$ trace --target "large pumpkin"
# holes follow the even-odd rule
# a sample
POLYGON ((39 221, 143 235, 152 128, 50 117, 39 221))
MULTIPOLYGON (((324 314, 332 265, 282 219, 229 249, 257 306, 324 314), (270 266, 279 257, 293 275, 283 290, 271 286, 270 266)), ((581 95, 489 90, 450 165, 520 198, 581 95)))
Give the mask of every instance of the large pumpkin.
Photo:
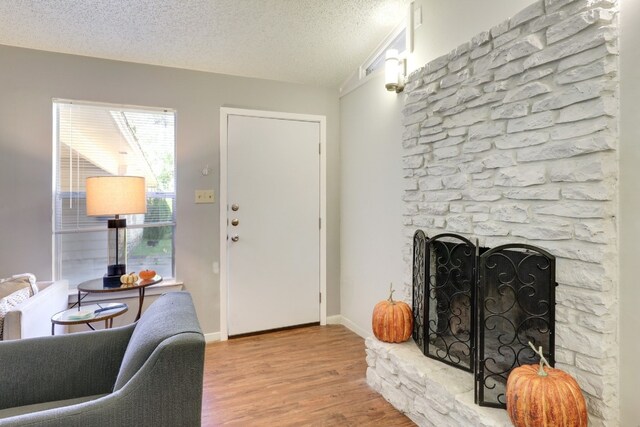
POLYGON ((372 322, 372 327, 375 337, 381 341, 396 343, 403 342, 409 339, 412 333, 413 324, 412 311, 410 307, 405 303, 400 301, 394 301, 392 295, 394 291, 391 288, 389 298, 376 304, 373 311, 372 322))
POLYGON ((542 355, 542 348, 536 351, 541 357, 540 365, 523 365, 512 370, 507 380, 506 391, 507 411, 510 418, 515 427, 587 427, 588 419, 585 400, 579 386, 573 377, 561 370, 550 367, 542 355))

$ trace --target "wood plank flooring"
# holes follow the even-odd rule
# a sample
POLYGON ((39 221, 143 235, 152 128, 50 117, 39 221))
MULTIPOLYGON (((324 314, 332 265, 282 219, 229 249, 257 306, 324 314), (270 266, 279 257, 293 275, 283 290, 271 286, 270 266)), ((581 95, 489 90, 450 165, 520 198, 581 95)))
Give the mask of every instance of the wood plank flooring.
POLYGON ((339 324, 324 326, 314 326, 234 339, 228 341, 208 344, 206 348, 202 426, 412 426, 415 425, 367 385, 365 377, 366 365, 363 339, 339 324))

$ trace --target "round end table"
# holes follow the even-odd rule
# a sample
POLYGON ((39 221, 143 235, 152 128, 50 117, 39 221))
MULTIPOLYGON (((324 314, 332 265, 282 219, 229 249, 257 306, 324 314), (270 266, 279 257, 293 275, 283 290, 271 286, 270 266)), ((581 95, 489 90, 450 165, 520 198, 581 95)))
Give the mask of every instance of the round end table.
POLYGON ((120 292, 134 290, 138 290, 139 300, 139 305, 137 314, 134 321, 136 321, 140 319, 145 293, 145 288, 152 285, 159 283, 163 280, 161 276, 157 275, 155 277, 149 280, 139 280, 133 284, 126 287, 122 286, 118 287, 112 287, 104 286, 103 279, 95 279, 83 282, 77 285, 78 295, 78 307, 80 307, 82 298, 81 293, 105 293, 120 292))
POLYGON ((92 304, 65 310, 54 314, 51 319, 52 325, 52 335, 55 335, 55 325, 67 325, 87 324, 92 330, 96 330, 90 323, 101 321, 105 321, 105 329, 110 329, 113 325, 113 318, 121 315, 128 311, 128 304, 120 303, 102 303, 98 304, 92 304))

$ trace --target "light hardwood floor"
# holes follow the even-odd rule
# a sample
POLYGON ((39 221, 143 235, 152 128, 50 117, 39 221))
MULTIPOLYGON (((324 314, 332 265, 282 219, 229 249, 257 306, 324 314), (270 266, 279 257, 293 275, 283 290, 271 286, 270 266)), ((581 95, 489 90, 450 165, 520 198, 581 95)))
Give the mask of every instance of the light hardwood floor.
POLYGON ((414 426, 412 422, 394 408, 366 384, 365 374, 366 368, 364 342, 362 338, 340 325, 314 326, 234 339, 228 341, 208 344, 206 348, 202 426, 232 425, 245 426, 414 426))

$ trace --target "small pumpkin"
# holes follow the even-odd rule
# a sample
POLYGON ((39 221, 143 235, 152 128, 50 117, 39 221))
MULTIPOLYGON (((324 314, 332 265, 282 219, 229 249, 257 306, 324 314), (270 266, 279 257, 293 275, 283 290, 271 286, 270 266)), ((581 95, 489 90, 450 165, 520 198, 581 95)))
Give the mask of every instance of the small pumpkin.
POLYGON ((506 395, 507 411, 510 418, 515 427, 535 426, 544 427, 587 427, 588 419, 585 399, 577 382, 571 375, 559 369, 552 368, 542 354, 542 346, 537 351, 530 341, 530 346, 540 358, 540 365, 523 365, 512 370, 508 378, 506 386, 506 395))
POLYGON ((138 279, 138 275, 135 274, 135 272, 130 272, 132 273, 122 275, 120 278, 121 283, 122 283, 121 287, 133 287, 138 279))
POLYGON ((401 301, 397 301, 393 300, 393 289, 391 284, 389 298, 376 304, 373 311, 372 322, 372 327, 375 337, 381 341, 395 343, 407 341, 411 337, 413 325, 412 311, 408 304, 401 301))
POLYGON ((149 280, 153 279, 156 275, 156 272, 153 270, 146 269, 139 272, 139 275, 142 280, 149 280))

